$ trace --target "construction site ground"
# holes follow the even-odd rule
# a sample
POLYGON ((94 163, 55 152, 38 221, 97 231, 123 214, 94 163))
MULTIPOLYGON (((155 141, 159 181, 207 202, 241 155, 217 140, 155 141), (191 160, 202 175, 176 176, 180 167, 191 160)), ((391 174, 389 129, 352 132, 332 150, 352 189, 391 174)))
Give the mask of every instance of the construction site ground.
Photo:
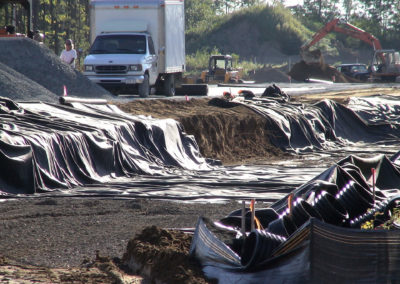
MULTIPOLYGON (((86 199, 63 197, 36 197, 13 200, 4 200, 1 205, 0 238, 0 280, 5 283, 145 283, 155 278, 165 283, 208 283, 203 277, 199 266, 188 258, 191 235, 182 233, 178 228, 195 228, 198 217, 203 216, 216 221, 239 207, 239 203, 233 201, 222 204, 209 203, 199 204, 158 200, 140 199, 129 200, 96 198, 86 199), (133 255, 151 268, 140 271, 128 271, 123 264, 126 258, 133 255)), ((265 130, 261 118, 247 108, 240 106, 232 108, 221 108, 208 104, 212 98, 204 97, 178 100, 163 99, 153 100, 134 100, 122 103, 113 102, 125 111, 134 114, 149 115, 160 118, 174 118, 182 123, 187 133, 194 135, 204 156, 220 160, 225 164, 245 164, 262 163, 266 165, 293 158, 270 144, 262 134, 265 130)), ((400 95, 399 88, 382 85, 376 88, 357 90, 345 90, 311 94, 297 95, 291 99, 302 102, 314 102, 324 98, 333 99, 345 103, 348 97, 379 94, 400 95)))
MULTIPOLYGON (((150 283, 150 279, 159 283, 205 283, 199 265, 187 257, 192 235, 182 233, 178 228, 194 228, 200 215, 216 221, 239 207, 239 203, 232 201, 225 203, 196 203, 143 199, 48 197, 36 195, 30 197, 14 199, 2 199, 0 209, 0 281, 6 283, 150 283), (123 264, 132 255, 147 268, 140 271, 127 271, 123 264)), ((2 40, 0 42, 0 76, 1 96, 16 101, 39 101, 55 103, 67 88, 68 95, 91 99, 105 99, 117 105, 126 112, 160 118, 173 118, 179 120, 187 133, 194 135, 203 156, 221 160, 224 165, 244 165, 261 164, 266 166, 284 161, 289 162, 297 157, 277 149, 268 142, 264 120, 246 107, 222 108, 208 104, 213 97, 193 97, 188 94, 190 100, 186 101, 185 97, 170 99, 162 98, 143 100, 132 97, 115 97, 96 85, 92 84, 80 73, 62 63, 56 54, 45 46, 28 39, 2 40)), ((379 94, 400 95, 398 87, 384 84, 360 88, 353 85, 329 84, 329 91, 319 92, 314 84, 299 84, 301 91, 295 91, 297 84, 291 84, 289 93, 295 101, 314 102, 324 98, 334 99, 346 104, 347 97, 379 94)), ((254 77, 254 81, 290 84, 287 70, 277 70, 267 67, 254 77)), ((229 87, 219 88, 213 87, 212 96, 221 96, 229 87)), ((319 80, 332 80, 332 68, 319 80)), ((303 159, 301 163, 315 164, 315 160, 310 161, 303 159)), ((312 73, 323 74, 320 69, 312 73)), ((296 75, 303 75, 300 70, 296 75)))

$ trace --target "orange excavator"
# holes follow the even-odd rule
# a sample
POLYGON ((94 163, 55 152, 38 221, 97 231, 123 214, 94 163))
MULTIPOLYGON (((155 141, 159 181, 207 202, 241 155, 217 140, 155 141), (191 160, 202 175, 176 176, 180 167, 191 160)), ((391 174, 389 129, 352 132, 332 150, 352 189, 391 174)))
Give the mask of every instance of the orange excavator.
POLYGON ((319 64, 320 66, 324 65, 323 55, 319 49, 314 50, 310 50, 310 48, 323 38, 330 32, 338 32, 361 40, 372 46, 374 51, 372 62, 370 77, 370 81, 400 81, 400 59, 399 52, 391 49, 383 50, 380 41, 373 35, 357 27, 346 22, 344 22, 339 19, 334 19, 325 25, 325 26, 315 33, 313 37, 307 42, 300 47, 300 54, 304 62, 308 64, 319 64))
POLYGON ((360 39, 373 47, 374 51, 382 49, 380 42, 376 37, 369 33, 357 27, 346 22, 344 22, 339 19, 334 19, 326 24, 325 26, 315 33, 313 37, 307 42, 301 46, 300 54, 303 60, 307 63, 319 63, 323 64, 323 58, 320 50, 316 50, 310 51, 310 47, 314 45, 331 32, 337 32, 345 34, 354 38, 360 39))

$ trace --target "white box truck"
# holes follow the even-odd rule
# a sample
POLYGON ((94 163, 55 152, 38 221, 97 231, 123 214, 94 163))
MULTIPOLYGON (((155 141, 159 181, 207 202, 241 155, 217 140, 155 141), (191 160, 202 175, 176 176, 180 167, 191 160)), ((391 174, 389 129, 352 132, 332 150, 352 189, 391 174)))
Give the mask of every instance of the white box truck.
POLYGON ((175 83, 179 82, 185 69, 184 0, 90 0, 90 28, 91 46, 88 54, 84 60, 84 75, 93 82, 101 85, 115 94, 122 93, 131 93, 138 92, 141 97, 148 97, 153 86, 157 92, 170 96, 175 96, 175 83))

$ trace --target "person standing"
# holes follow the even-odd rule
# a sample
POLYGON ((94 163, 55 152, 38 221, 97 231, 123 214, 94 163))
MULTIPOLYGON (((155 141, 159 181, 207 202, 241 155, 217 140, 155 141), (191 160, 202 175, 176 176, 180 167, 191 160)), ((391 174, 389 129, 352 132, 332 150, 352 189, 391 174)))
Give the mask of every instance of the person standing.
POLYGON ((65 48, 62 52, 60 56, 60 59, 67 64, 74 68, 75 68, 75 62, 77 58, 77 53, 75 49, 74 48, 73 43, 71 39, 67 39, 65 42, 65 48))

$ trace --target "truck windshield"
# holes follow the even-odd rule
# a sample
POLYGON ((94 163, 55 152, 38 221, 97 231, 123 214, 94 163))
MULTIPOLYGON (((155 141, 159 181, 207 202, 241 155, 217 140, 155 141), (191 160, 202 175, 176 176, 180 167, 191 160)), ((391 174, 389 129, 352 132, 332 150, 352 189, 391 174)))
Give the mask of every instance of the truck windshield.
POLYGON ((146 35, 105 35, 103 36, 98 36, 95 40, 89 52, 91 54, 146 54, 146 35))

